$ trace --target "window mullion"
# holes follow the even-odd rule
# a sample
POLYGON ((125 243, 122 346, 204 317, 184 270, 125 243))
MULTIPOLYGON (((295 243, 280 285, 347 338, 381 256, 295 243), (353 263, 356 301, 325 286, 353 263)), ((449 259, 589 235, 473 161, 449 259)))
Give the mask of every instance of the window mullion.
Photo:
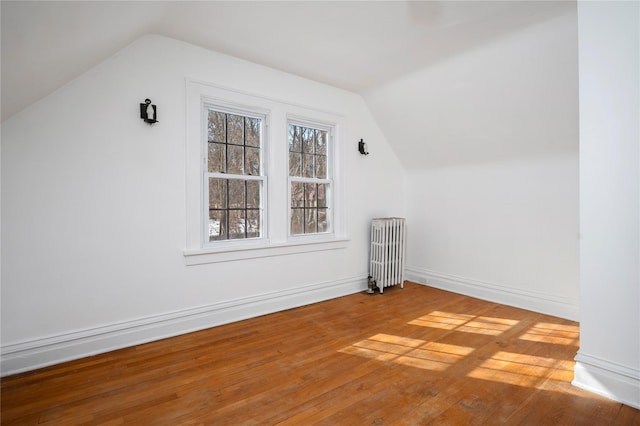
POLYGON ((226 210, 225 221, 226 229, 225 227, 226 235, 226 239, 229 240, 230 238, 230 214, 231 210, 230 207, 230 188, 229 181, 227 178, 225 188, 226 186, 226 210))
POLYGON ((243 148, 242 153, 243 153, 242 158, 243 163, 242 164, 242 169, 245 175, 247 174, 246 165, 246 147, 247 149, 246 140, 246 118, 243 117, 243 133, 242 144, 243 148))
POLYGON ((225 126, 225 141, 224 139, 225 147, 225 155, 224 168, 223 173, 227 173, 228 171, 229 152, 228 135, 229 130, 228 121, 228 114, 224 114, 225 120, 224 119, 225 126))
MULTIPOLYGON (((243 183, 244 189, 243 205, 244 219, 244 238, 246 239, 248 236, 248 221, 247 198, 247 194, 248 188, 246 179, 243 183)), ((244 116, 242 119, 243 126, 242 127, 243 131, 242 138, 243 147, 242 152, 242 169, 245 176, 247 173, 246 164, 246 152, 247 148, 246 141, 246 119, 244 116)))
POLYGON ((247 193, 248 189, 247 185, 247 181, 245 180, 243 186, 244 184, 244 234, 246 239, 248 236, 248 218, 247 197, 247 193))

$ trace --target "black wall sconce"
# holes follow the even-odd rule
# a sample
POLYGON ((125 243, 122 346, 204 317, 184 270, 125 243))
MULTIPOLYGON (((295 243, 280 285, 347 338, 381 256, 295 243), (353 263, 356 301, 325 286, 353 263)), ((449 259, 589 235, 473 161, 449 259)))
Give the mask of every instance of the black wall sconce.
POLYGON ((140 104, 140 118, 151 125, 158 122, 157 117, 157 109, 156 105, 151 104, 151 99, 145 99, 145 102, 140 104))
POLYGON ((358 151, 363 155, 367 155, 370 153, 367 151, 367 147, 365 142, 364 142, 362 138, 358 143, 358 151))

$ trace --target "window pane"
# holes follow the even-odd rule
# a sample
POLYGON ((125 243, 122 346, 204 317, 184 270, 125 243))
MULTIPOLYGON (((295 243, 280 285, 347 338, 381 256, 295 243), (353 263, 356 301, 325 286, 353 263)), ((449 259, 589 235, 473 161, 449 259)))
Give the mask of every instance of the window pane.
POLYGON ((317 154, 326 155, 327 153, 327 136, 328 132, 326 131, 317 130, 316 138, 315 142, 315 153, 317 154))
POLYGON ((316 174, 315 178, 316 177, 320 179, 326 179, 327 177, 327 157, 325 156, 315 155, 316 174))
POLYGON ((312 183, 305 183, 304 185, 305 197, 305 207, 316 207, 317 205, 316 188, 316 184, 312 183))
POLYGON ((305 209, 305 233, 313 233, 317 232, 316 222, 317 218, 317 210, 315 209, 305 209))
POLYGON ((255 176, 260 175, 260 148, 253 148, 245 147, 245 170, 247 175, 251 175, 255 176))
POLYGON ((313 129, 302 127, 302 147, 304 153, 314 153, 314 135, 315 131, 313 129))
POLYGON ((209 110, 208 115, 208 142, 214 142, 212 141, 224 143, 226 142, 225 133, 225 114, 217 111, 209 110))
POLYGON ((256 238, 260 237, 261 230, 260 215, 260 210, 247 210, 247 238, 256 238))
POLYGON ((328 228, 327 223, 327 209, 318 209, 317 218, 318 232, 327 232, 328 228))
POLYGON ((226 144, 214 143, 209 142, 208 145, 208 172, 212 173, 217 172, 225 172, 226 158, 226 144))
POLYGON ((308 182, 291 182, 291 197, 290 202, 291 226, 290 230, 292 235, 326 232, 330 229, 328 210, 329 203, 327 199, 329 192, 329 183, 315 183, 329 178, 331 165, 328 155, 329 131, 289 124, 289 176, 303 178, 308 182))
POLYGON ((244 141, 244 117, 230 114, 227 114, 227 143, 232 144, 243 145, 244 141))
POLYGON ((304 184, 300 182, 291 182, 291 207, 304 207, 304 184))
POLYGON ((232 179, 228 181, 229 189, 229 209, 238 208, 245 209, 245 181, 241 180, 232 179))
POLYGON ((213 210, 209 212, 209 241, 223 240, 227 239, 227 226, 226 222, 227 212, 224 210, 213 210))
POLYGON ((209 209, 223 209, 227 207, 227 181, 224 179, 209 178, 209 209))
POLYGON ((301 154, 297 153, 290 153, 289 156, 289 176, 294 176, 298 177, 301 176, 302 159, 301 154))
MULTIPOLYGON (((262 118, 249 117, 206 109, 208 121, 207 173, 225 173, 231 175, 240 175, 261 176, 263 172, 262 139, 262 118)), ((261 237, 263 208, 263 180, 245 180, 229 177, 208 178, 209 220, 208 229, 205 229, 210 241, 261 237)), ((300 203, 304 204, 304 192, 301 188, 300 203)), ((301 138, 298 134, 298 145, 301 153, 301 138)), ((301 171, 301 160, 299 166, 301 171)))
POLYGON ((295 126, 290 124, 289 127, 289 152, 302 152, 301 139, 301 129, 299 126, 295 126))
POLYGON ((303 223, 304 221, 304 210, 300 208, 295 208, 297 209, 292 209, 291 214, 291 234, 295 235, 304 233, 303 223))
POLYGON ((241 239, 245 238, 245 210, 231 210, 228 212, 229 218, 229 239, 241 239))
POLYGON ((315 177, 314 174, 314 155, 308 154, 302 154, 302 159, 303 177, 311 177, 309 178, 315 177))
POLYGON ((261 181, 246 181, 246 208, 260 209, 261 187, 261 181))
POLYGON ((238 146, 228 145, 227 171, 228 173, 235 174, 244 174, 244 149, 242 146, 238 146))
POLYGON ((260 147, 260 124, 261 120, 256 118, 251 118, 245 117, 245 144, 249 146, 260 147))
POLYGON ((317 187, 317 203, 318 207, 327 207, 327 200, 326 196, 328 187, 328 184, 318 184, 317 187))

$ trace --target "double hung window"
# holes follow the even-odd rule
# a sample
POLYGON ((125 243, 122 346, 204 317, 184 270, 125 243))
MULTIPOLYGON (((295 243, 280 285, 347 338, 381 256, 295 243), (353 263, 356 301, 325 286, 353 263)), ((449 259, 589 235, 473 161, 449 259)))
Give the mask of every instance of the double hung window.
POLYGON ((205 226, 206 240, 210 243, 215 241, 259 238, 263 236, 264 226, 264 207, 265 179, 263 159, 263 139, 264 117, 246 112, 231 111, 212 105, 205 105, 207 129, 207 145, 206 170, 204 177, 206 216, 209 225, 205 226))
POLYGON ((332 182, 330 174, 331 168, 330 144, 333 128, 288 121, 289 172, 289 196, 290 235, 320 234, 331 232, 331 188, 332 182))
POLYGON ((340 172, 346 118, 336 114, 275 99, 187 79, 186 214, 186 247, 184 254, 188 265, 192 265, 343 248, 347 246, 345 211, 345 194, 340 172))

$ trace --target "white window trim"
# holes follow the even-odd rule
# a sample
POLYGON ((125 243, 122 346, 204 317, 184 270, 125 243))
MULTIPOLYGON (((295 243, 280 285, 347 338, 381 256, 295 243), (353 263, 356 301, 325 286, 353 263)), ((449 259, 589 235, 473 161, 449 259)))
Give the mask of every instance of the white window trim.
POLYGON ((252 107, 240 107, 205 96, 201 96, 201 102, 202 124, 208 120, 207 109, 211 109, 221 112, 253 118, 258 118, 262 120, 261 139, 261 176, 241 175, 233 175, 222 173, 209 173, 207 160, 208 144, 207 136, 204 125, 202 125, 201 143, 202 162, 201 166, 202 182, 201 192, 202 200, 201 204, 202 212, 201 226, 202 238, 202 248, 227 246, 232 248, 246 246, 251 246, 268 238, 269 233, 268 218, 269 211, 268 204, 268 183, 269 161, 268 151, 269 141, 268 135, 269 131, 270 111, 265 109, 252 107), (207 230, 209 216, 207 182, 209 177, 217 177, 227 179, 252 180, 263 181, 261 203, 261 236, 254 238, 210 241, 207 230))
POLYGON ((234 89, 215 85, 198 80, 186 78, 186 156, 185 160, 186 176, 186 246, 183 253, 187 265, 195 265, 339 249, 346 248, 350 240, 347 234, 345 192, 346 184, 341 166, 344 155, 345 118, 338 114, 234 89), (262 111, 267 116, 265 133, 266 146, 263 151, 264 179, 264 190, 267 195, 264 210, 264 237, 242 240, 217 241, 213 244, 206 244, 204 233, 203 216, 203 168, 204 149, 203 144, 205 127, 201 122, 204 102, 210 105, 216 105, 241 112, 262 111), (286 136, 289 120, 318 126, 324 123, 334 129, 333 156, 332 160, 333 221, 331 233, 289 235, 289 210, 288 147, 286 136), (278 170, 286 166, 287 170, 278 170))
POLYGON ((185 250, 183 253, 185 257, 187 265, 195 265, 251 259, 258 258, 289 255, 346 248, 350 240, 347 238, 335 239, 320 241, 305 241, 280 243, 276 244, 253 246, 249 245, 214 249, 210 248, 204 249, 185 250))
MULTIPOLYGON (((287 117, 287 127, 293 125, 327 131, 329 135, 327 147, 327 179, 297 177, 293 177, 288 174, 287 203, 288 231, 287 229, 288 240, 292 242, 322 240, 334 236, 334 213, 335 209, 334 192, 335 183, 334 174, 334 164, 337 158, 335 154, 336 127, 337 123, 324 122, 289 114, 287 117), (328 231, 319 233, 297 234, 291 234, 291 185, 292 181, 307 183, 328 183, 330 193, 326 195, 329 215, 327 219, 328 225, 328 231)), ((289 169, 289 154, 287 151, 287 172, 289 169)))

